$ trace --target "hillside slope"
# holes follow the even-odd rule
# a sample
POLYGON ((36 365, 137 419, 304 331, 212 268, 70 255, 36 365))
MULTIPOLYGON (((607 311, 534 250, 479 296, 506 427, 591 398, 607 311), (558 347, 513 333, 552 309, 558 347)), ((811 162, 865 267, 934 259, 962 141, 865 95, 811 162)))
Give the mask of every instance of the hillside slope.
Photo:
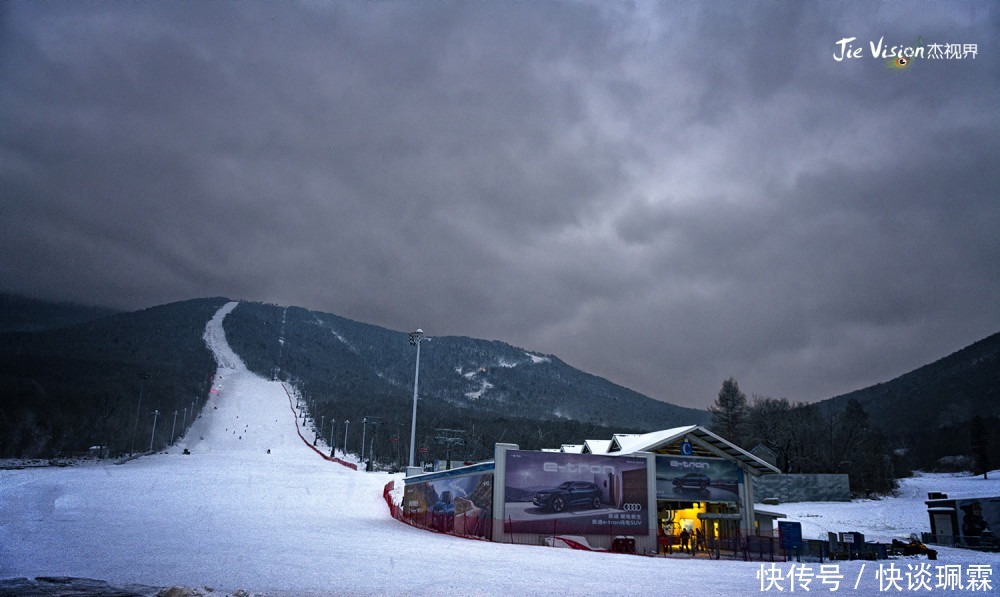
MULTIPOLYGON (((969 425, 973 417, 979 416, 992 423, 993 429, 1000 420, 1000 333, 996 333, 950 355, 889 381, 820 402, 820 407, 828 410, 843 409, 851 399, 857 400, 869 414, 872 425, 883 431, 897 446, 909 449, 912 466, 919 468, 931 466, 943 456, 969 455, 970 447, 969 425)), ((990 440, 994 457, 1000 460, 1000 433, 994 430, 990 440)))
MULTIPOLYGON (((471 441, 487 452, 496 441, 511 441, 536 447, 550 447, 618 432, 652 430, 687 424, 705 424, 709 413, 657 401, 598 377, 576 370, 553 355, 540 354, 496 341, 450 336, 432 338, 421 345, 420 379, 421 441, 433 446, 437 428, 457 428, 468 432, 471 441)), ((408 334, 300 308, 242 302, 224 322, 231 343, 250 369, 264 375, 295 381, 311 400, 317 400, 317 415, 341 421, 377 417, 383 422, 379 442, 400 435, 409 425, 416 349, 408 343, 408 334)), ((382 450, 394 448, 387 443, 382 450)))
MULTIPOLYGON (((182 429, 185 416, 198 406, 208 388, 215 363, 202 338, 205 325, 225 299, 197 299, 106 317, 58 329, 0 334, 0 457, 47 457, 78 454, 95 445, 105 445, 111 454, 149 449, 154 410, 160 410, 160 423, 178 411, 177 426, 182 429)), ((162 432, 153 447, 165 445, 169 434, 162 432)))

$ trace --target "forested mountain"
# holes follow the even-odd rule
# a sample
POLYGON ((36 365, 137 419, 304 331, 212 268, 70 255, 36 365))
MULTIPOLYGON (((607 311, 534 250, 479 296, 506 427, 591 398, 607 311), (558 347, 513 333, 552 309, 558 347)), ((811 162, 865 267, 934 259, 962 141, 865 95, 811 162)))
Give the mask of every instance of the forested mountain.
MULTIPOLYGON (((78 454, 95 445, 105 445, 113 455, 162 447, 169 441, 174 411, 178 413, 176 435, 188 424, 208 394, 215 361, 201 338, 207 322, 226 299, 216 298, 179 302, 131 313, 107 315, 70 305, 21 302, 24 310, 8 309, 0 329, 41 330, 0 333, 0 456, 43 457, 78 454), (161 413, 155 437, 152 432, 154 409, 161 413), (49 329, 65 321, 82 323, 49 329)), ((433 337, 422 344, 418 438, 427 458, 445 457, 445 448, 435 439, 444 434, 463 439, 450 445, 453 459, 489 457, 495 442, 514 442, 528 448, 557 447, 563 443, 684 424, 707 422, 707 412, 662 403, 575 369, 551 355, 540 355, 499 342, 459 337, 433 337)), ((343 445, 345 427, 350 451, 360 451, 362 432, 375 440, 365 442, 386 460, 406 461, 411 413, 415 349, 407 342, 407 334, 349 320, 334 315, 254 303, 241 303, 224 321, 229 342, 254 372, 293 381, 302 391, 317 419, 324 422, 353 420, 355 425, 338 427, 338 445, 343 445), (379 426, 362 424, 367 416, 379 426)))
MULTIPOLYGON (((48 457, 80 453, 93 445, 106 445, 113 455, 167 445, 174 411, 178 412, 177 433, 190 422, 207 395, 215 363, 202 338, 206 323, 227 298, 190 300, 128 313, 5 297, 0 298, 0 373, 0 457, 48 457), (156 436, 152 438, 153 410, 161 412, 156 436)), ((709 412, 662 403, 569 366, 553 355, 540 354, 500 342, 462 337, 436 337, 422 342, 417 442, 426 458, 444 458, 446 436, 454 459, 489 457, 495 442, 510 442, 532 449, 688 424, 709 424, 709 412)), ((954 466, 975 466, 973 452, 997 465, 1000 454, 1000 334, 995 334, 947 357, 891 381, 810 405, 796 405, 785 400, 755 399, 744 439, 748 447, 768 442, 788 470, 806 470, 805 465, 832 459, 828 473, 864 452, 901 455, 900 467, 931 468, 953 460, 954 466), (871 427, 877 434, 854 434, 859 427, 871 427)), ((300 388, 325 437, 335 433, 337 444, 355 452, 361 449, 361 435, 382 460, 406 462, 416 353, 406 334, 306 309, 242 302, 223 322, 230 343, 254 372, 292 382, 300 388)))
POLYGON ((726 380, 711 411, 713 429, 747 449, 764 445, 783 471, 793 473, 848 473, 855 494, 885 493, 894 489, 894 479, 913 470, 972 470, 980 474, 1000 465, 1000 363, 1000 334, 995 334, 947 357, 888 382, 815 403, 805 404, 756 395, 749 402, 734 379, 726 380))
MULTIPOLYGON (((429 455, 444 456, 435 438, 449 434, 438 429, 462 430, 466 441, 452 453, 461 458, 488 457, 495 442, 513 442, 528 448, 554 447, 591 438, 608 438, 614 433, 652 430, 687 424, 707 424, 708 412, 659 402, 595 376, 576 370, 552 355, 539 354, 496 341, 451 336, 430 338, 421 344, 418 442, 427 447, 429 455)), ((315 405, 316 416, 327 428, 331 420, 337 420, 338 444, 343 441, 344 421, 351 420, 349 445, 360 444, 363 418, 379 418, 376 453, 387 454, 408 443, 416 349, 409 344, 407 334, 318 312, 253 303, 241 303, 224 321, 228 341, 254 372, 295 382, 315 405)))
MULTIPOLYGON (((152 439, 156 449, 167 444, 174 411, 178 411, 177 432, 187 418, 188 424, 207 396, 216 362, 202 339, 206 323, 226 299, 189 300, 130 313, 116 314, 62 328, 33 332, 11 332, 0 334, 0 457, 48 457, 78 454, 95 445, 107 446, 111 454, 148 450, 152 439), (159 410, 158 437, 152 438, 153 410, 159 410)), ((47 317, 50 322, 60 317, 47 317)))
POLYGON ((907 454, 906 462, 911 467, 924 469, 947 465, 948 460, 938 463, 942 458, 957 457, 955 465, 963 467, 971 464, 959 458, 970 454, 970 445, 982 439, 975 437, 973 421, 978 417, 986 430, 986 452, 992 455, 994 465, 1000 464, 1000 333, 996 333, 946 357, 889 381, 826 400, 818 404, 825 410, 841 410, 853 399, 867 412, 872 425, 886 435, 891 444, 907 454))

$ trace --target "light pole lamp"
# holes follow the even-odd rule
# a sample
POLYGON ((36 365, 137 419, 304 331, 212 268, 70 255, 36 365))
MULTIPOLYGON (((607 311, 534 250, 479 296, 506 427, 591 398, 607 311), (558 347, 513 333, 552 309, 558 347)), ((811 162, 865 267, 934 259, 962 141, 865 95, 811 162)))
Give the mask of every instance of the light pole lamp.
POLYGON ((427 340, 422 329, 417 329, 416 331, 409 333, 409 343, 416 346, 416 361, 414 382, 410 445, 409 458, 409 467, 414 467, 415 438, 416 434, 416 418, 418 394, 419 367, 420 359, 420 346, 421 342, 427 340))
POLYGON ((368 417, 363 417, 363 434, 361 444, 360 459, 363 463, 364 460, 365 444, 366 429, 368 421, 368 417))
POLYGON ((156 423, 159 412, 158 410, 154 410, 152 414, 154 415, 153 424, 151 435, 151 439, 149 451, 152 452, 153 450, 153 446, 155 435, 156 423))
POLYGON ((147 373, 139 373, 140 383, 140 389, 135 422, 133 430, 131 442, 130 455, 134 453, 135 445, 135 437, 137 430, 141 410, 141 406, 145 381, 149 379, 150 375, 147 373))

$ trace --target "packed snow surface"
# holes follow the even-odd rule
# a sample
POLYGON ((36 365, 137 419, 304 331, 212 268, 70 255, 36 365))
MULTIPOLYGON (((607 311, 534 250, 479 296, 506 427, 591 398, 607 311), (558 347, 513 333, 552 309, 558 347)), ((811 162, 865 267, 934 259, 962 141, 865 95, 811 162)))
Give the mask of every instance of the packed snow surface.
MULTIPOLYGON (((308 442, 314 437, 281 383, 268 381, 250 373, 226 341, 221 321, 236 304, 230 302, 207 325, 205 340, 215 353, 220 366, 209 401, 188 433, 166 452, 115 465, 110 463, 0 471, 0 577, 74 576, 100 579, 119 585, 213 587, 216 594, 243 589, 257 595, 620 595, 625 594, 727 596, 761 593, 760 562, 630 556, 467 540, 412 528, 391 518, 382 496, 383 486, 395 476, 357 472, 322 458, 298 436, 299 425, 308 442)), ((855 530, 881 540, 929 529, 923 502, 929 490, 1000 494, 998 483, 951 476, 925 476, 904 481, 900 498, 839 504, 788 504, 766 507, 802 521, 806 537, 820 536, 827 530, 855 530)), ((852 587, 863 563, 842 561, 838 566, 845 579, 838 593, 880 595, 874 563, 868 562, 857 590, 852 587)), ((942 548, 937 564, 988 564, 997 570, 998 555, 942 548)))

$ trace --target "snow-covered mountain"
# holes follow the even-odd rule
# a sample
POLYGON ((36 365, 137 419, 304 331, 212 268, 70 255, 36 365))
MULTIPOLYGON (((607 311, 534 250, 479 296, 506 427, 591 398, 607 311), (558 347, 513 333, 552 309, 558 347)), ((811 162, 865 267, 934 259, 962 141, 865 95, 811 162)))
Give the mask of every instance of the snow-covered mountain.
MULTIPOLYGON (((760 593, 762 571, 776 567, 784 576, 795 563, 747 562, 677 556, 669 559, 473 541, 412 528, 391 518, 381 493, 385 484, 400 475, 357 472, 323 458, 314 448, 330 449, 317 438, 284 384, 251 373, 233 352, 219 324, 231 304, 213 317, 204 336, 220 365, 204 407, 186 436, 168 449, 118 465, 103 461, 67 467, 0 469, 0 594, 29 594, 35 577, 80 577, 100 580, 128 589, 131 595, 155 595, 162 587, 183 586, 205 595, 246 594, 276 597, 336 595, 617 595, 635 593, 717 597, 760 593)), ((870 517, 873 502, 800 505, 801 516, 823 522, 805 536, 831 529, 860 531, 879 540, 920 530, 928 523, 918 508, 923 495, 877 501, 888 512, 897 506, 911 515, 885 526, 883 517, 870 517)), ((850 595, 881 595, 876 565, 870 562, 835 563, 844 580, 837 592, 850 595)), ((937 565, 1000 564, 998 555, 942 548, 937 565)), ((916 494, 928 487, 949 489, 932 475, 916 494)), ((997 492, 997 484, 983 483, 982 490, 997 492)), ((922 562, 896 562, 897 568, 922 562)))
MULTIPOLYGON (((107 445, 111 454, 141 450, 152 429, 154 409, 171 420, 177 411, 176 432, 185 429, 207 386, 213 359, 201 339, 205 323, 227 299, 213 298, 179 302, 134 312, 100 316, 90 311, 52 304, 10 314, 11 325, 40 331, 0 333, 0 379, 4 393, 0 406, 0 456, 47 457, 77 454, 94 445, 107 445), (53 323, 70 317, 77 324, 51 329, 53 323)), ((436 428, 464 429, 468 440, 457 458, 484 458, 495 441, 517 442, 527 447, 547 446, 620 432, 707 421, 707 412, 668 405, 570 367, 555 357, 493 341, 456 337, 436 337, 422 346, 420 442, 429 445, 429 457, 441 457, 433 440, 436 428)), ((387 455, 398 446, 402 431, 408 429, 415 353, 405 334, 323 313, 241 302, 227 318, 225 324, 234 348, 251 369, 266 376, 295 381, 319 417, 342 422, 378 416, 382 423, 375 434, 379 454, 387 455)), ((153 438, 154 447, 166 445, 170 434, 161 432, 153 438)), ((361 425, 346 428, 354 442, 360 442, 361 425)))
MULTIPOLYGON (((435 428, 464 429, 468 441, 460 458, 488 457, 495 441, 513 442, 529 448, 550 447, 620 432, 645 431, 686 424, 707 424, 708 411, 685 408, 658 401, 567 365, 555 355, 544 354, 500 342, 453 336, 435 337, 421 344, 420 380, 421 416, 418 431, 419 441, 434 450, 435 428)), ((224 322, 231 343, 253 372, 295 382, 310 401, 316 400, 317 416, 340 421, 376 417, 382 421, 381 454, 393 448, 387 440, 409 427, 416 350, 408 343, 408 334, 304 309, 242 302, 224 322)))

